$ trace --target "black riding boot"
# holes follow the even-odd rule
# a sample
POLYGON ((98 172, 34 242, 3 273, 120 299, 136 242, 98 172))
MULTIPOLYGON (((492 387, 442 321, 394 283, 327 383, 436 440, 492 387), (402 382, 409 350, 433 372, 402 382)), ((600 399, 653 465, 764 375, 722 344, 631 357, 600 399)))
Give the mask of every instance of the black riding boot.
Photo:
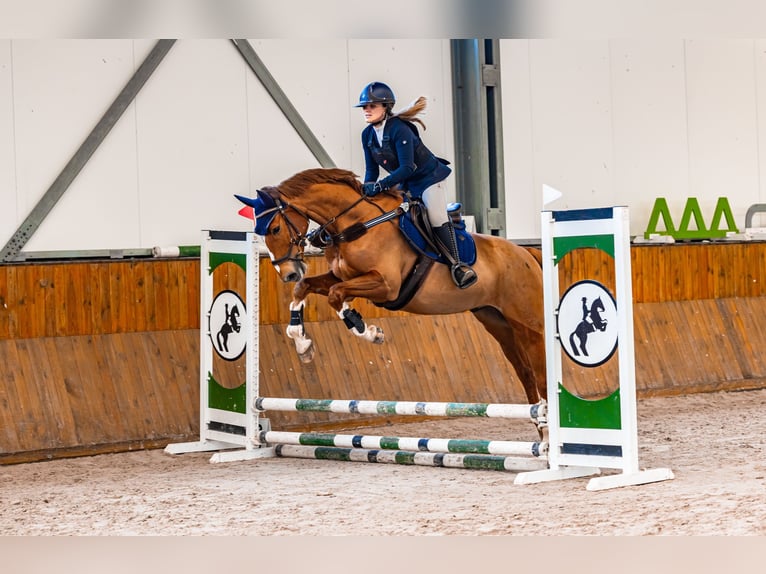
POLYGON ((477 280, 477 276, 474 270, 467 264, 460 262, 460 260, 454 228, 449 221, 440 226, 433 229, 438 240, 444 245, 454 262, 451 266, 451 272, 453 280, 460 289, 464 289, 474 284, 477 280))

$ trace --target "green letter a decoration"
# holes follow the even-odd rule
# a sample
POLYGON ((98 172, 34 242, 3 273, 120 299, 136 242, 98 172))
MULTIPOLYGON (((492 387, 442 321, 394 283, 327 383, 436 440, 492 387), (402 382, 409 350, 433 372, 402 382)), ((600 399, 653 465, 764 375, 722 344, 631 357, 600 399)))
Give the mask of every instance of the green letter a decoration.
POLYGON ((665 197, 656 199, 644 236, 647 240, 654 234, 670 235, 677 240, 696 240, 726 237, 728 232, 738 232, 727 198, 723 197, 718 198, 710 229, 706 227, 697 198, 692 197, 687 200, 678 230, 674 227, 665 197), (666 229, 665 233, 657 231, 657 225, 661 216, 666 229), (726 229, 719 229, 722 218, 726 219, 726 229), (696 229, 689 229, 693 218, 696 229))
POLYGON ((692 197, 687 200, 679 227, 675 235, 675 239, 685 239, 689 240, 696 239, 706 239, 712 236, 706 227, 697 198, 692 197), (692 217, 694 218, 696 229, 689 229, 692 217))
POLYGON ((739 231, 735 223, 728 200, 724 197, 717 198, 718 199, 711 223, 711 230, 721 235, 716 235, 716 237, 725 237, 728 232, 738 233, 739 231), (722 216, 726 218, 727 229, 719 230, 722 216))
POLYGON ((675 229, 669 210, 666 199, 662 197, 658 197, 655 201, 646 230, 644 234, 645 239, 650 239, 652 234, 657 234, 657 226, 660 217, 662 217, 664 225, 666 231, 663 235, 669 235, 675 238, 675 229))

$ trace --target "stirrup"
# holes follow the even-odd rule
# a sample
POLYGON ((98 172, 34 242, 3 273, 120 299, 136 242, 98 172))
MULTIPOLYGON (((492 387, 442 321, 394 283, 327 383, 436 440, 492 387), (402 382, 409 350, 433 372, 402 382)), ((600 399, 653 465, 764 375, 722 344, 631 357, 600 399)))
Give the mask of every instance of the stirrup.
POLYGON ((465 289, 475 284, 478 279, 476 272, 469 266, 459 262, 451 267, 451 273, 454 283, 461 289, 465 289))

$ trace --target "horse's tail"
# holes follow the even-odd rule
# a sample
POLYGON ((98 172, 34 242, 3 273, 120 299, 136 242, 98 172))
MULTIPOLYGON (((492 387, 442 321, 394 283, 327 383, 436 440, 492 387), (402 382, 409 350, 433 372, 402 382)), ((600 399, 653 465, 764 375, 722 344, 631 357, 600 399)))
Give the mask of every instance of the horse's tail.
POLYGON ((542 268, 542 253, 541 249, 533 247, 525 247, 525 248, 533 257, 541 268, 542 268))

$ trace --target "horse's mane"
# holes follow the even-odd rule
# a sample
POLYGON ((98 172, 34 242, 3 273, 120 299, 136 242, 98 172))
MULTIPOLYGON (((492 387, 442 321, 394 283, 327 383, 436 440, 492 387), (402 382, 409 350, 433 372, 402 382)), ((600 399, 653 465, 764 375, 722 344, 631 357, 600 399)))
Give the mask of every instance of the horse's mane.
POLYGON ((295 197, 300 195, 309 187, 313 185, 326 183, 339 184, 344 184, 348 186, 358 193, 361 193, 361 184, 356 175, 352 172, 347 170, 335 168, 313 168, 298 173, 282 182, 278 186, 279 192, 287 197, 295 197))

